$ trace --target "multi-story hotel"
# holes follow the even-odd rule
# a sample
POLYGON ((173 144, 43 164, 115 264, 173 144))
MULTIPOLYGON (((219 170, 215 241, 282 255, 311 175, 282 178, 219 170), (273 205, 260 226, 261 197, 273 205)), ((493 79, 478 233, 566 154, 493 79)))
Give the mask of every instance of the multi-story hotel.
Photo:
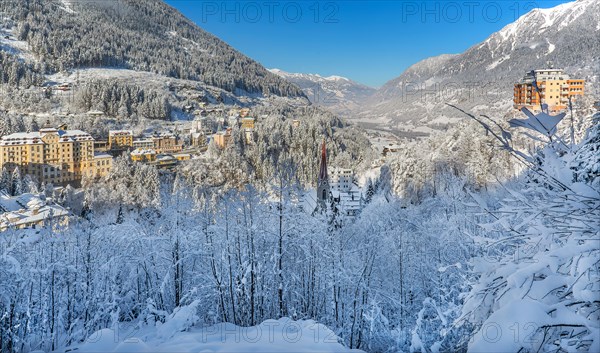
POLYGON ((153 142, 153 149, 158 153, 177 153, 183 151, 183 144, 179 141, 177 137, 171 134, 165 133, 161 134, 157 133, 150 138, 153 142))
POLYGON ((139 139, 133 141, 133 146, 134 150, 139 149, 150 149, 154 148, 154 141, 151 139, 139 139))
POLYGON ((584 94, 584 85, 585 81, 582 79, 572 79, 560 69, 544 69, 528 72, 521 81, 514 86, 514 108, 520 109, 524 107, 535 111, 539 111, 544 103, 548 105, 549 110, 554 112, 566 109, 568 106, 569 98, 573 99, 584 94))
POLYGON ((100 177, 108 174, 112 165, 112 156, 105 154, 94 154, 94 140, 91 135, 79 130, 59 130, 46 124, 43 128, 36 132, 19 133, 3 136, 0 141, 0 166, 11 172, 18 167, 22 175, 32 175, 40 182, 51 183, 57 185, 63 185, 72 182, 80 181, 83 177, 100 177))
POLYGON ((133 132, 129 130, 109 130, 109 137, 108 142, 110 150, 123 150, 128 149, 133 147, 133 132))

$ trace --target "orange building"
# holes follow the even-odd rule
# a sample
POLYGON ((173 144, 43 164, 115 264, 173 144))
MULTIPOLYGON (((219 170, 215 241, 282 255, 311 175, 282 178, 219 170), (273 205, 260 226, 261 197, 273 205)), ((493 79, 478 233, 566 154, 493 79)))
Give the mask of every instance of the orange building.
POLYGON ((584 87, 585 81, 582 79, 572 79, 560 69, 544 69, 542 70, 533 70, 525 75, 522 80, 514 85, 514 108, 519 109, 525 107, 531 110, 539 111, 544 103, 548 105, 549 110, 554 112, 563 110, 568 107, 569 97, 573 100, 578 96, 584 95, 584 87))
POLYGON ((230 130, 226 130, 228 131, 221 131, 213 135, 214 143, 215 141, 216 146, 222 149, 224 149, 229 143, 231 139, 231 134, 230 130))

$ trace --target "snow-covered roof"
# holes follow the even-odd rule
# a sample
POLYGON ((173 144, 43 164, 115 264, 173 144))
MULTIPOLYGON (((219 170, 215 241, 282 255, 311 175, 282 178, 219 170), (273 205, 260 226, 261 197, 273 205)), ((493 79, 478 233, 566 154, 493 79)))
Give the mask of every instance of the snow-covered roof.
POLYGON ((94 155, 94 159, 111 159, 113 158, 112 155, 105 153, 95 153, 94 155))
POLYGON ((151 149, 142 149, 138 148, 131 152, 131 155, 145 155, 154 154, 154 156, 157 152, 155 150, 151 149))
POLYGON ((0 196, 0 212, 19 211, 17 210, 23 209, 26 205, 35 200, 39 200, 43 202, 42 199, 45 198, 41 195, 37 195, 28 193, 17 196, 10 196, 3 193, 0 196))
POLYGON ((46 204, 44 195, 26 194, 11 197, 4 194, 0 196, 0 212, 4 212, 0 216, 0 229, 5 229, 9 227, 21 227, 39 223, 46 219, 68 216, 69 212, 61 206, 53 204, 46 204))
POLYGON ((316 209, 318 204, 317 197, 317 191, 316 189, 312 189, 306 192, 305 192, 302 198, 300 205, 305 212, 311 213, 316 209))
POLYGON ((70 213, 65 209, 57 205, 46 205, 36 211, 32 210, 25 210, 18 212, 11 212, 0 215, 0 229, 11 227, 20 227, 39 223, 47 219, 67 216, 70 213))
POLYGON ((133 132, 130 130, 110 130, 109 132, 109 136, 115 136, 126 135, 128 136, 133 135, 133 132))
POLYGON ((175 138, 175 135, 169 132, 156 132, 149 138, 153 140, 157 139, 170 138, 175 138))
POLYGON ((174 156, 170 155, 162 154, 164 155, 158 155, 157 157, 157 161, 162 161, 175 160, 176 158, 174 156))
POLYGON ((36 132, 19 132, 3 136, 0 141, 0 146, 20 145, 27 144, 43 144, 43 137, 49 134, 57 134, 60 142, 90 141, 94 140, 90 134, 80 130, 67 130, 43 129, 36 132))

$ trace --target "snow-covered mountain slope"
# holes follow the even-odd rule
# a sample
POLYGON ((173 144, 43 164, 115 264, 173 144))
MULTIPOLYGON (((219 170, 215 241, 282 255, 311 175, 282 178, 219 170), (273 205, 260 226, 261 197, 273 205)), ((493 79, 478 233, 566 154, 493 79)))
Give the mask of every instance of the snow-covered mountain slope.
POLYGON ((176 79, 190 80, 230 92, 238 96, 271 95, 286 97, 304 97, 302 91, 294 85, 269 72, 257 62, 240 53, 216 37, 206 32, 161 0, 145 0, 77 1, 64 0, 60 1, 0 1, 0 50, 30 61, 38 72, 48 74, 79 68, 115 68, 149 72, 176 79))
POLYGON ((308 97, 312 103, 326 107, 335 112, 343 115, 347 115, 360 109, 361 104, 376 91, 374 88, 367 86, 344 77, 336 76, 323 77, 323 76, 316 74, 290 73, 277 69, 268 70, 276 74, 290 82, 295 84, 301 88, 308 97))
POLYGON ((473 112, 500 115, 510 112, 512 106, 513 84, 529 70, 547 67, 550 61, 555 68, 563 68, 572 77, 586 79, 588 95, 592 93, 600 78, 600 0, 579 0, 548 9, 534 9, 503 29, 459 55, 444 55, 428 59, 413 65, 397 78, 388 82, 370 98, 367 105, 360 115, 362 119, 371 121, 376 120, 383 124, 398 128, 427 130, 433 128, 440 128, 462 116, 444 103, 451 103, 473 112))

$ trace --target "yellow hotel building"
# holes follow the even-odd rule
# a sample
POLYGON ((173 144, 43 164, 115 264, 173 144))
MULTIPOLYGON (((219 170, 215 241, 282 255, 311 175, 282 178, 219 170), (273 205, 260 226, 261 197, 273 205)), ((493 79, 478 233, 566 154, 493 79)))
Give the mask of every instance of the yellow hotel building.
POLYGON ((109 149, 113 150, 126 149, 133 147, 133 132, 129 130, 110 130, 109 133, 109 137, 108 141, 109 149))
POLYGON ((94 140, 91 135, 79 130, 61 130, 50 127, 46 124, 43 128, 36 132, 19 133, 3 136, 0 140, 0 166, 11 172, 18 166, 22 175, 32 175, 40 182, 51 183, 57 185, 62 185, 81 180, 84 177, 99 177, 107 175, 112 166, 112 156, 105 154, 94 154, 94 140))
POLYGON ((572 79, 560 69, 543 69, 530 71, 520 82, 514 85, 514 108, 519 109, 525 107, 532 110, 537 111, 541 110, 541 104, 548 104, 549 110, 554 112, 563 110, 568 108, 569 97, 573 100, 578 96, 584 95, 584 87, 585 81, 582 79, 572 79), (534 81, 538 88, 535 88, 534 81))

